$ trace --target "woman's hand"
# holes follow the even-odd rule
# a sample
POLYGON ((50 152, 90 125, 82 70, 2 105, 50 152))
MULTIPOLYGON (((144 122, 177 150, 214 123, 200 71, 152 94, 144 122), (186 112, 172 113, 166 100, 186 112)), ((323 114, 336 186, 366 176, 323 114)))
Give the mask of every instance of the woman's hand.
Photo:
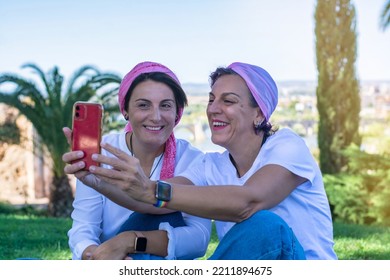
POLYGON ((82 256, 82 260, 91 260, 91 257, 98 246, 96 245, 91 245, 89 246, 83 251, 82 256))
MULTIPOLYGON (((158 214, 163 214, 171 212, 171 210, 165 209, 158 209, 149 204, 155 203, 154 192, 154 182, 150 180, 144 173, 140 165, 139 160, 108 144, 102 144, 102 147, 112 154, 111 156, 105 156, 101 154, 93 154, 93 160, 113 167, 111 168, 92 166, 89 171, 82 170, 86 164, 82 161, 83 155, 83 151, 72 151, 64 154, 62 158, 67 165, 64 169, 66 174, 72 174, 83 183, 99 192, 118 204, 126 208, 143 213, 158 214), (148 184, 151 186, 150 193, 147 188, 143 188, 148 184), (142 202, 147 202, 147 204, 141 203, 142 202)), ((66 127, 62 129, 69 144, 71 143, 72 135, 72 130, 66 127)))
MULTIPOLYGON (((85 154, 81 151, 71 151, 66 153, 62 156, 62 160, 67 164, 64 169, 65 174, 72 174, 78 179, 86 185, 96 189, 100 183, 100 179, 95 176, 88 171, 82 169, 85 167, 85 162, 81 161, 85 154)), ((69 145, 71 145, 72 137, 72 131, 69 127, 64 127, 63 130, 65 136, 69 145)))
POLYGON ((151 181, 145 174, 138 159, 132 156, 131 156, 107 143, 102 143, 100 146, 114 156, 105 156, 101 154, 95 154, 91 156, 93 160, 102 164, 112 166, 112 169, 95 166, 91 166, 90 171, 101 180, 109 184, 101 184, 97 190, 100 192, 109 193, 111 192, 103 188, 111 188, 115 186, 135 200, 152 204, 156 202, 154 195, 155 182, 151 181))
POLYGON ((128 232, 123 232, 99 245, 93 252, 90 258, 92 260, 118 260, 131 259, 127 255, 130 253, 134 253, 134 245, 130 245, 135 243, 135 234, 131 231, 126 231, 128 232))

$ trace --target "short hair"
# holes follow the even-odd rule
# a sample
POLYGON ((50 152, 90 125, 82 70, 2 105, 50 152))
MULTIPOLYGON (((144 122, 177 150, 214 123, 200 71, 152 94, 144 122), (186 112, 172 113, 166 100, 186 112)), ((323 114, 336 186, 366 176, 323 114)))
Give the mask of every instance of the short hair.
POLYGON ((188 105, 187 97, 184 91, 181 86, 168 75, 164 73, 160 72, 151 72, 149 73, 143 73, 138 76, 134 80, 131 85, 126 95, 125 100, 124 108, 127 112, 128 108, 128 104, 132 93, 135 87, 142 82, 149 80, 155 81, 156 82, 160 82, 168 86, 173 92, 176 104, 176 109, 179 113, 179 109, 184 107, 188 105))
MULTIPOLYGON (((218 67, 215 71, 211 73, 209 77, 210 84, 211 88, 219 78, 226 75, 234 75, 241 76, 231 68, 219 67, 218 67)), ((265 136, 267 137, 273 134, 279 128, 274 128, 272 124, 268 121, 265 118, 264 121, 258 126, 254 126, 255 134, 259 134, 260 131, 264 131, 265 136)), ((252 93, 251 93, 249 97, 251 107, 255 108, 259 107, 259 106, 254 97, 252 93)))

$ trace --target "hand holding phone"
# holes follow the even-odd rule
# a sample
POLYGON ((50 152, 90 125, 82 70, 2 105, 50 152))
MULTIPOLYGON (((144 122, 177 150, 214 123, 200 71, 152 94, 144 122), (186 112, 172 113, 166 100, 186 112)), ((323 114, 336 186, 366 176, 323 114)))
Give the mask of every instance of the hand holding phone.
POLYGON ((73 107, 72 126, 72 151, 80 150, 84 152, 84 158, 82 159, 85 163, 85 167, 84 170, 88 170, 88 168, 92 165, 98 166, 99 164, 92 160, 91 156, 95 153, 101 153, 100 145, 102 132, 103 107, 101 104, 89 102, 76 102, 73 107))

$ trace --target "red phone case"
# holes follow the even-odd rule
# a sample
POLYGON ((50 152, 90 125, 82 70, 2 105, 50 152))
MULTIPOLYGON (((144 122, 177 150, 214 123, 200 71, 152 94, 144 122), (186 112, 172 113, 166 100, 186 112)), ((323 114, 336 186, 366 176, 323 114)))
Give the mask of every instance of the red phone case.
POLYGON ((99 164, 91 159, 92 153, 100 153, 100 146, 102 131, 101 133, 102 127, 103 107, 101 104, 88 102, 76 102, 73 107, 73 124, 72 128, 73 132, 72 137, 72 151, 81 150, 84 152, 84 157, 82 160, 86 163, 85 170, 87 170, 92 165, 98 166, 99 164))

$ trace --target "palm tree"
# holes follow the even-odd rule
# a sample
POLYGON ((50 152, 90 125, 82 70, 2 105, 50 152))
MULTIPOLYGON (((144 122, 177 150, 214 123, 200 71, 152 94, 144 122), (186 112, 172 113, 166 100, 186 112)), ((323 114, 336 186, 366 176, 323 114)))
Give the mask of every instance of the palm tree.
POLYGON ((384 32, 390 24, 390 0, 388 0, 385 4, 381 13, 380 20, 380 26, 384 32))
POLYGON ((0 86, 7 83, 14 86, 10 92, 4 92, 0 91, 0 102, 16 108, 32 123, 40 139, 40 141, 49 153, 53 162, 52 166, 53 178, 50 188, 49 204, 48 207, 49 215, 56 217, 67 217, 72 210, 73 194, 68 178, 64 171, 65 164, 62 160, 62 155, 70 148, 62 132, 62 127, 66 126, 70 128, 71 124, 72 107, 75 101, 92 101, 97 100, 99 90, 105 91, 106 85, 111 84, 116 87, 102 94, 99 101, 103 102, 108 99, 112 94, 116 93, 120 78, 114 74, 106 73, 102 74, 93 66, 83 66, 74 73, 69 82, 64 92, 63 89, 63 77, 59 72, 58 67, 55 67, 46 74, 40 68, 34 64, 29 63, 22 66, 22 68, 30 68, 39 78, 43 85, 43 91, 33 82, 14 74, 4 74, 0 76, 0 86))

